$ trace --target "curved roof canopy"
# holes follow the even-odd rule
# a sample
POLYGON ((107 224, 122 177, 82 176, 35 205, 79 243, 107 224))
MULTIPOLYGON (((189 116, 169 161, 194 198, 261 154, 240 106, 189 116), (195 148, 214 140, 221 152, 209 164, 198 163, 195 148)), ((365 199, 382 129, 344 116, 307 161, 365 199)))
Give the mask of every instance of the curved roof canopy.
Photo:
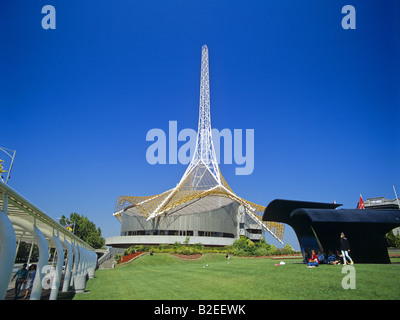
POLYGON ((313 202, 293 200, 274 199, 276 200, 271 201, 265 209, 262 219, 264 221, 272 221, 285 223, 291 225, 291 215, 292 211, 299 208, 320 209, 335 209, 342 204, 327 203, 313 202))
POLYGON ((0 181, 0 208, 4 211, 4 205, 7 203, 6 211, 15 231, 16 240, 31 242, 34 240, 33 233, 28 229, 35 225, 40 229, 47 241, 52 242, 52 235, 59 233, 59 238, 61 242, 66 240, 71 241, 80 246, 92 251, 95 249, 75 235, 45 213, 13 189, 4 183, 0 181))
POLYGON ((400 223, 400 214, 399 210, 370 210, 348 209, 341 209, 337 210, 327 209, 317 209, 301 208, 293 211, 290 215, 291 218, 297 217, 302 215, 308 217, 312 222, 337 223, 349 223, 372 224, 383 224, 388 225, 388 228, 392 227, 393 228, 397 227, 400 223))

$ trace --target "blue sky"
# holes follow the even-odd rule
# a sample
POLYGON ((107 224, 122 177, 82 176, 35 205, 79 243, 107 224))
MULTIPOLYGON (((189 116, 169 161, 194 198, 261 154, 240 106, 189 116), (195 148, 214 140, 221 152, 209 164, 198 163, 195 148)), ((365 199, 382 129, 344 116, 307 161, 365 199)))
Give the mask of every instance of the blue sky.
MULTIPOLYGON (((400 1, 358 1, 225 1, 160 0, 140 1, 18 1, 2 1, 0 13, 0 146, 18 150, 9 185, 54 218, 76 212, 86 215, 99 226, 106 237, 120 234, 120 224, 112 215, 118 195, 150 195, 160 193, 176 185, 185 170, 185 165, 151 165, 146 162, 146 151, 152 142, 146 141, 146 133, 153 128, 168 130, 168 121, 178 121, 178 130, 186 128, 197 129, 199 94, 201 46, 207 43, 210 59, 211 114, 213 128, 220 129, 255 129, 255 166, 252 175, 235 176, 235 165, 221 165, 221 171, 232 188, 239 196, 264 206, 276 198, 342 203, 347 208, 354 208, 361 192, 364 198, 382 196, 393 199, 393 183, 400 193, 399 153, 400 57, 400 1), (356 8, 356 30, 345 30, 341 27, 342 7, 350 3, 356 8), (56 8, 56 30, 45 30, 41 28, 42 8, 47 3, 56 8)), ((298 248, 294 233, 288 232, 284 241, 298 248)))

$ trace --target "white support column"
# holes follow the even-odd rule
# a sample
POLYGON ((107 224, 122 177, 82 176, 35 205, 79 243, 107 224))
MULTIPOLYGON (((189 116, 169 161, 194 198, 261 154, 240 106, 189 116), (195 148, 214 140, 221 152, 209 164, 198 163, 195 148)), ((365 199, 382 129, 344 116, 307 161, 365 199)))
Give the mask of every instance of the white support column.
POLYGON ((81 264, 80 275, 84 275, 85 273, 86 256, 86 251, 84 247, 82 245, 81 250, 81 255, 82 259, 81 260, 81 264))
POLYGON ((77 266, 77 275, 81 275, 82 271, 83 259, 84 259, 83 254, 83 248, 78 244, 77 246, 79 254, 79 262, 77 266))
POLYGON ((96 252, 91 251, 93 252, 91 252, 92 256, 92 267, 96 269, 97 265, 97 256, 96 252))
POLYGON ((43 286, 42 287, 42 282, 46 274, 48 260, 49 256, 49 252, 48 245, 44 236, 40 230, 34 225, 34 231, 35 243, 37 244, 39 253, 39 260, 37 265, 36 274, 32 288, 31 294, 30 296, 30 300, 40 300, 43 286))
POLYGON ((88 249, 88 271, 89 269, 93 269, 95 268, 94 261, 94 252, 88 249))
POLYGON ((79 274, 81 275, 85 275, 86 273, 86 251, 84 247, 80 247, 81 251, 80 250, 81 254, 80 265, 80 270, 79 274))
POLYGON ((73 256, 72 248, 68 241, 65 238, 64 245, 65 249, 66 247, 67 255, 67 263, 65 267, 65 272, 62 290, 62 292, 68 292, 71 275, 72 268, 73 256))
POLYGON ((74 277, 77 275, 78 266, 80 258, 79 255, 78 249, 74 242, 72 242, 72 246, 74 253, 74 260, 71 279, 70 285, 73 286, 74 277))
POLYGON ((3 208, 0 209, 0 300, 4 300, 10 280, 11 280, 14 263, 15 259, 16 251, 16 241, 15 232, 13 226, 8 217, 8 195, 5 193, 3 193, 3 208))
POLYGON ((84 251, 84 258, 83 273, 85 276, 88 272, 87 270, 88 268, 88 251, 85 246, 84 251))
POLYGON ((31 258, 34 245, 34 241, 32 241, 29 254, 27 262, 28 267, 29 266, 31 258))
POLYGON ((84 275, 88 274, 87 273, 87 251, 85 247, 82 247, 83 259, 81 274, 84 275))
POLYGON ((93 252, 87 249, 88 262, 87 265, 87 271, 89 279, 94 278, 95 273, 94 262, 93 252))
POLYGON ((95 277, 95 273, 97 265, 97 256, 96 252, 90 251, 89 252, 89 266, 88 270, 89 278, 93 278, 95 277))
POLYGON ((17 248, 16 246, 15 258, 14 261, 17 257, 17 256, 21 240, 22 236, 23 235, 21 235, 18 241, 17 248))
POLYGON ((74 277, 74 292, 77 293, 83 293, 85 290, 86 282, 87 278, 86 273, 86 262, 87 258, 86 249, 80 245, 78 245, 79 257, 79 262, 78 266, 77 273, 74 277))
POLYGON ((53 281, 50 295, 49 300, 56 300, 57 298, 60 284, 62 268, 63 264, 64 256, 63 248, 61 243, 59 239, 59 233, 57 229, 57 235, 53 235, 53 242, 54 242, 57 254, 57 262, 56 266, 55 275, 53 281))
POLYGON ((94 252, 90 252, 92 253, 92 267, 96 269, 97 267, 97 256, 96 252, 92 251, 94 252))

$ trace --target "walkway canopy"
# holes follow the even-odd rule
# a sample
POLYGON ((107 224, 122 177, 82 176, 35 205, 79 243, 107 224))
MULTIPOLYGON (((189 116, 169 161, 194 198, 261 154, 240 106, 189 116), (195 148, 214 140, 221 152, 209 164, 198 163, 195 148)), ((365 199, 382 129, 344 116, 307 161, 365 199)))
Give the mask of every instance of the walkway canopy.
MULTIPOLYGON (((92 247, 61 225, 14 190, 0 181, 0 208, 3 208, 4 198, 4 194, 8 193, 8 205, 7 212, 11 221, 17 221, 17 218, 26 222, 32 225, 36 223, 36 225, 44 234, 45 238, 49 241, 51 240, 49 235, 54 233, 59 229, 60 238, 65 238, 76 243, 85 248, 94 251, 92 247)), ((27 231, 17 223, 13 223, 15 234, 17 241, 33 242, 34 237, 31 233, 27 231)))
MULTIPOLYGON (((68 290, 70 277, 87 272, 88 268, 96 268, 97 256, 93 248, 78 237, 69 231, 25 198, 10 187, 2 182, 0 182, 0 295, 0 299, 4 299, 7 288, 11 278, 19 241, 37 244, 39 251, 39 261, 37 266, 39 275, 35 279, 34 285, 32 290, 31 299, 40 299, 40 295, 42 287, 41 281, 46 274, 46 269, 48 261, 48 248, 52 247, 56 248, 57 256, 57 267, 55 273, 55 280, 52 285, 60 285, 61 273, 64 261, 64 249, 67 253, 67 262, 65 266, 65 278, 66 282, 63 286, 63 291, 68 290)), ((58 291, 58 286, 50 297, 56 299, 58 291)))

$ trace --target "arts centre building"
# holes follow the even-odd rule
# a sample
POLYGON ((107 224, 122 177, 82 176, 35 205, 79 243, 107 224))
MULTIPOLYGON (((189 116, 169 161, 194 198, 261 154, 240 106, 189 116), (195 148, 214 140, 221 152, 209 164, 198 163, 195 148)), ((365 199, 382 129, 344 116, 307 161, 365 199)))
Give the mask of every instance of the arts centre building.
POLYGON ((134 245, 172 244, 178 242, 201 243, 206 246, 223 246, 231 244, 243 234, 256 242, 264 237, 264 232, 269 232, 273 237, 282 242, 284 227, 281 223, 261 221, 265 207, 252 203, 237 196, 231 189, 221 174, 217 161, 211 133, 208 46, 202 46, 200 94, 199 121, 195 151, 192 159, 179 183, 173 188, 159 195, 139 197, 133 196, 121 196, 117 199, 114 215, 121 223, 121 232, 120 236, 106 238, 106 246, 125 248, 134 245))

